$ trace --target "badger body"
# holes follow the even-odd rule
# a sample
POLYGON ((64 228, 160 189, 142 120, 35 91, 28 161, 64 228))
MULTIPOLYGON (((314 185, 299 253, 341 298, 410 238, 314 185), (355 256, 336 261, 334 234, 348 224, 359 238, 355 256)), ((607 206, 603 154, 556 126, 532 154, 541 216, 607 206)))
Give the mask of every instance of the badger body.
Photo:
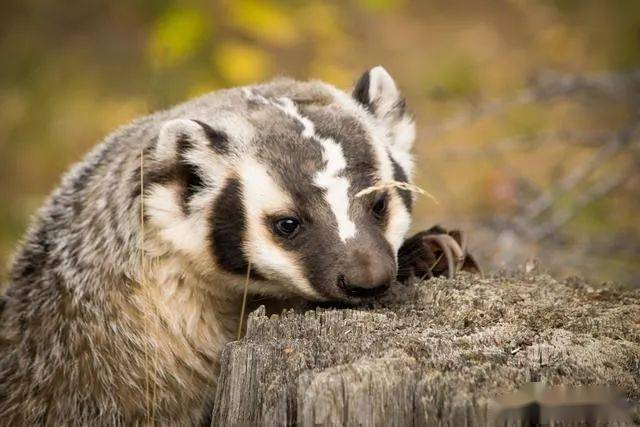
POLYGON ((385 290, 398 273, 398 253, 410 224, 411 195, 407 190, 385 187, 384 183, 409 181, 412 171, 411 149, 415 130, 394 82, 384 69, 377 67, 364 74, 350 95, 320 81, 303 82, 282 79, 261 85, 218 91, 138 120, 114 132, 69 171, 36 216, 14 260, 0 318, 0 421, 7 424, 197 424, 210 412, 221 347, 236 336, 246 277, 250 295, 356 302, 385 290))

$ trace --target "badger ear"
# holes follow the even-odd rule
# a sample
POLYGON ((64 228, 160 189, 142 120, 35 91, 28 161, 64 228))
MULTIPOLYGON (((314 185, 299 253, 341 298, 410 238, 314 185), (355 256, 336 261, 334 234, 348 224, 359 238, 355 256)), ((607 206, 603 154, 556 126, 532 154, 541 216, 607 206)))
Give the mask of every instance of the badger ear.
MULTIPOLYGON (((143 180, 145 198, 144 209, 150 223, 157 227, 160 238, 174 249, 197 255, 207 253, 207 222, 201 219, 206 216, 228 171, 228 156, 224 155, 229 149, 229 141, 226 133, 215 129, 201 121, 188 119, 173 119, 162 124, 155 143, 149 150, 149 161, 145 162, 143 180)), ((135 180, 141 180, 136 175, 135 180)))
POLYGON ((364 106, 377 120, 381 124, 385 131, 392 149, 409 151, 415 139, 415 125, 407 111, 405 102, 395 82, 388 72, 381 66, 376 66, 363 74, 355 85, 352 94, 355 100, 364 106))
POLYGON ((153 161, 145 172, 145 183, 152 187, 157 184, 166 188, 178 188, 182 206, 184 213, 188 214, 191 210, 190 206, 196 195, 202 194, 204 190, 215 190, 224 180, 224 176, 227 170, 227 153, 229 149, 229 141, 226 133, 214 129, 205 123, 197 120, 187 119, 174 119, 162 124, 154 149, 153 161))
POLYGON ((227 135, 223 132, 217 131, 202 121, 190 119, 174 119, 164 123, 159 133, 158 140, 156 147, 156 160, 163 162, 172 160, 181 157, 189 150, 198 149, 205 150, 209 149, 220 154, 226 154, 228 147, 228 140, 227 135))
POLYGON ((394 80, 382 66, 376 66, 363 74, 357 82, 353 91, 353 95, 355 99, 377 116, 383 114, 398 101, 401 97, 394 80))

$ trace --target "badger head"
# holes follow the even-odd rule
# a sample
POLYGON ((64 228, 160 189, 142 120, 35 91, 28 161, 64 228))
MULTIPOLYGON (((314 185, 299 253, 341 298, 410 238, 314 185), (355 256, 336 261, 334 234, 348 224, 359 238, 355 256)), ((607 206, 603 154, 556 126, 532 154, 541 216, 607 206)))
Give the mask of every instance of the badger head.
POLYGON ((394 281, 397 271, 397 252, 409 227, 412 198, 408 191, 383 185, 395 181, 408 181, 412 171, 410 151, 415 135, 414 126, 395 83, 383 67, 374 67, 361 77, 350 95, 324 83, 283 80, 228 92, 225 105, 184 118, 171 119, 162 126, 153 152, 154 169, 166 171, 156 175, 172 177, 158 180, 150 177, 146 192, 146 215, 168 250, 190 261, 193 269, 223 278, 210 286, 227 286, 241 292, 245 275, 251 272, 251 292, 283 296, 298 295, 309 299, 354 301, 380 293, 394 281))

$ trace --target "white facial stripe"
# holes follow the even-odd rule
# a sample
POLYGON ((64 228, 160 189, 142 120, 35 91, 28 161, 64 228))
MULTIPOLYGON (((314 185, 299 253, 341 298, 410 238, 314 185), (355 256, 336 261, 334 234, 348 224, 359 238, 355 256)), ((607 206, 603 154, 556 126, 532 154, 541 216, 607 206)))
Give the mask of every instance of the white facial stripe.
POLYGON ((411 222, 411 216, 396 191, 392 191, 393 195, 389 200, 389 219, 385 233, 385 237, 392 247, 394 252, 397 256, 398 251, 404 241, 405 236, 409 229, 411 222))
POLYGON ((252 158, 246 158, 238 168, 243 187, 243 196, 247 218, 247 238, 244 249, 249 258, 256 266, 258 270, 270 278, 277 278, 285 285, 290 284, 309 298, 318 299, 319 295, 312 287, 306 278, 295 256, 278 246, 273 240, 263 221, 263 213, 268 212, 273 212, 293 206, 289 197, 273 180, 269 175, 265 167, 252 158))
POLYGON ((331 209, 336 219, 339 237, 343 242, 356 235, 356 227, 349 215, 350 200, 348 194, 350 183, 348 179, 340 175, 346 167, 346 160, 341 146, 331 138, 325 138, 315 134, 315 127, 312 121, 306 117, 302 116, 291 99, 284 97, 279 98, 274 102, 246 88, 243 92, 248 99, 278 108, 285 114, 293 118, 303 126, 302 136, 319 143, 323 150, 323 159, 326 163, 325 169, 317 173, 314 179, 315 185, 325 190, 325 198, 331 209))
MULTIPOLYGON (((406 172, 410 181, 413 161, 409 150, 410 144, 404 140, 402 149, 398 150, 396 146, 388 144, 388 137, 382 125, 372 120, 362 109, 352 97, 328 85, 328 89, 345 110, 350 111, 369 129, 370 139, 378 164, 379 178, 383 183, 394 179, 393 166, 387 148, 394 159, 406 172)), ((390 191, 389 216, 385 237, 392 247, 396 255, 411 224, 411 216, 396 190, 390 191)), ((410 139, 415 135, 412 123, 409 119, 403 126, 403 137, 410 139)))
POLYGON ((320 138, 316 137, 316 139, 321 145, 323 149, 323 158, 326 163, 325 169, 318 172, 314 179, 314 183, 319 187, 325 189, 325 197, 337 221, 339 236, 343 242, 350 238, 354 237, 356 233, 356 229, 355 225, 349 216, 349 199, 348 192, 350 185, 348 178, 339 176, 346 166, 346 162, 343 152, 342 147, 330 138, 320 138))

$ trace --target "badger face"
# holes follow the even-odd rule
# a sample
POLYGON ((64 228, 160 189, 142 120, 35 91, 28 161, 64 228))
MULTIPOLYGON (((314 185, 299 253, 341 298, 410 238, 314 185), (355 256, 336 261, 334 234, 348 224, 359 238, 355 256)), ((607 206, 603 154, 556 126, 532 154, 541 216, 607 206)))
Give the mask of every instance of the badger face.
POLYGON ((222 120, 207 118, 200 120, 180 119, 167 122, 161 130, 155 154, 155 162, 177 170, 175 182, 152 185, 147 192, 148 215, 167 245, 189 258, 200 268, 229 274, 229 285, 239 288, 242 278, 250 271, 252 292, 282 295, 300 295, 306 298, 355 301, 384 292, 394 280, 397 272, 397 252, 409 227, 412 198, 409 192, 383 185, 396 181, 408 182, 412 167, 409 151, 415 135, 414 127, 394 82, 381 66, 363 74, 351 96, 323 83, 278 82, 244 89, 239 97, 242 104, 240 111, 222 120))

